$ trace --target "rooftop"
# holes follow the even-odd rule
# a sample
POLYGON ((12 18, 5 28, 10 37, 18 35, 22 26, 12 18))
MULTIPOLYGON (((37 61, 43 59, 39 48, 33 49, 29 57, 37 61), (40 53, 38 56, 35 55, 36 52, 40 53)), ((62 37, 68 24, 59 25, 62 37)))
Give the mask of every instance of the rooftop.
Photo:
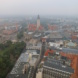
POLYGON ((70 47, 76 46, 76 43, 70 42, 66 44, 68 45, 66 46, 72 46, 70 47))
POLYGON ((40 50, 28 50, 27 49, 26 54, 31 53, 33 54, 31 55, 36 55, 40 53, 40 50))
POLYGON ((78 49, 74 49, 66 48, 62 48, 62 51, 68 53, 78 54, 78 49))
POLYGON ((54 47, 51 47, 52 50, 56 50, 60 52, 70 53, 74 54, 78 54, 78 49, 64 48, 58 49, 54 47))
POLYGON ((42 66, 50 69, 52 68, 56 70, 68 73, 74 73, 74 69, 73 69, 70 67, 65 66, 60 63, 60 61, 54 60, 52 60, 48 59, 48 60, 44 62, 44 66, 42 66))
POLYGON ((26 63, 25 62, 21 62, 21 63, 15 65, 15 66, 11 72, 10 74, 23 74, 23 69, 25 64, 26 66, 26 63))
POLYGON ((62 38, 61 34, 57 33, 51 33, 49 36, 49 38, 54 38, 55 39, 62 38))
POLYGON ((24 54, 23 52, 17 61, 15 65, 10 73, 11 74, 23 74, 23 69, 25 64, 26 65, 28 62, 28 58, 29 58, 27 53, 26 55, 26 51, 24 54))
MULTIPOLYGON (((24 52, 23 52, 20 56, 12 70, 8 75, 7 78, 28 78, 29 73, 30 69, 30 67, 28 67, 28 71, 24 74, 25 67, 26 65, 30 66, 28 61, 29 59, 29 53, 36 55, 37 54, 36 50, 28 50, 24 52)), ((30 61, 31 64, 32 62, 34 64, 36 60, 38 58, 33 57, 30 61), (34 62, 33 62, 33 61, 34 61, 34 62)))

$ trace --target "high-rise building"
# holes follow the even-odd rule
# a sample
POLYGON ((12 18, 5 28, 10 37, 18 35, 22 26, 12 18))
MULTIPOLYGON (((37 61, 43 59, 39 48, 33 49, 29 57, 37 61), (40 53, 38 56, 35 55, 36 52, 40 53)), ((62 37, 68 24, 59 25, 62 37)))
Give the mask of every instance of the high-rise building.
POLYGON ((39 29, 40 25, 40 16, 38 14, 37 21, 37 31, 39 29))

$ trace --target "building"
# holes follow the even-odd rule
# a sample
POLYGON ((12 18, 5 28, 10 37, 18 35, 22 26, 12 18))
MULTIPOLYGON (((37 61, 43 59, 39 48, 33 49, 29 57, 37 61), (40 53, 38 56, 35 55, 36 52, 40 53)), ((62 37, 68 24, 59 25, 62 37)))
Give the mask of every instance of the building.
POLYGON ((71 38, 73 40, 77 40, 78 39, 78 35, 72 35, 71 38))
POLYGON ((63 45, 63 41, 58 41, 54 42, 50 42, 48 43, 50 47, 54 47, 52 46, 56 47, 59 47, 63 45))
POLYGON ((58 30, 58 26, 54 25, 48 25, 48 29, 52 31, 57 31, 58 30))
POLYGON ((59 33, 51 33, 48 37, 49 40, 61 40, 62 39, 62 35, 59 33))
POLYGON ((42 61, 38 66, 38 69, 36 74, 36 78, 75 78, 73 74, 74 74, 74 69, 69 65, 71 65, 71 61, 65 57, 61 56, 58 52, 52 54, 51 55, 50 53, 48 57, 44 57, 42 61))
POLYGON ((32 32, 37 31, 41 31, 45 28, 40 24, 40 16, 38 14, 37 20, 37 24, 29 24, 28 26, 28 30, 30 31, 34 31, 32 32))
POLYGON ((64 46, 68 47, 73 48, 77 46, 77 44, 71 41, 65 44, 67 45, 64 46))
POLYGON ((24 38, 25 42, 31 39, 32 39, 32 34, 24 32, 24 38))
POLYGON ((37 73, 36 74, 36 78, 42 78, 42 73, 43 69, 38 69, 37 73))
POLYGON ((10 35, 16 32, 22 28, 22 26, 18 25, 13 25, 11 26, 5 26, 4 31, 3 29, 3 34, 8 35, 10 35))
MULTIPOLYGON (((55 55, 53 53, 55 52, 59 52, 61 56, 66 58, 71 61, 66 61, 66 64, 70 65, 70 67, 74 69, 74 72, 72 76, 70 77, 73 78, 78 78, 78 69, 77 71, 78 67, 77 64, 78 66, 78 50, 76 49, 65 48, 59 49, 55 48, 51 48, 51 49, 46 51, 45 54, 46 57, 50 55, 51 55, 55 55)), ((55 57, 57 56, 53 57, 53 56, 52 57, 57 59, 59 59, 55 57)))
MULTIPOLYGON (((48 60, 44 62, 43 69, 42 78, 70 78, 71 76, 74 72, 74 70, 70 67, 65 66, 60 63, 61 62, 57 60, 53 60, 49 59, 48 60)), ((72 76, 72 78, 73 78, 73 77, 72 76)))
POLYGON ((39 29, 40 25, 40 16, 38 14, 37 23, 37 31, 39 29))
POLYGON ((36 46, 38 41, 37 39, 32 39, 29 41, 29 45, 36 46))
POLYGON ((29 70, 28 58, 28 54, 24 53, 22 53, 16 63, 12 70, 7 76, 7 78, 28 78, 29 70))
POLYGON ((7 76, 6 78, 32 78, 32 74, 34 69, 33 69, 37 59, 39 55, 38 53, 37 55, 37 50, 26 50, 26 52, 23 52, 20 56, 15 65, 11 71, 7 76))
POLYGON ((18 31, 18 27, 16 26, 7 26, 6 26, 4 31, 3 29, 3 34, 9 35, 14 33, 18 31))

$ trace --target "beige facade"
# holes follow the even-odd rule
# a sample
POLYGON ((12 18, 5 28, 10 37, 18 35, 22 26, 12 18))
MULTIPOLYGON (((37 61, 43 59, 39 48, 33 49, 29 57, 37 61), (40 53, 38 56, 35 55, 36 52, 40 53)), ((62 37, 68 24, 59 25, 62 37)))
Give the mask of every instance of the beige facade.
POLYGON ((38 72, 36 74, 36 78, 42 78, 42 69, 38 69, 38 72))
POLYGON ((40 25, 40 18, 38 14, 37 23, 37 31, 39 29, 40 25))
POLYGON ((42 78, 70 78, 71 74, 63 72, 64 71, 59 71, 52 69, 47 69, 45 68, 43 69, 42 78))

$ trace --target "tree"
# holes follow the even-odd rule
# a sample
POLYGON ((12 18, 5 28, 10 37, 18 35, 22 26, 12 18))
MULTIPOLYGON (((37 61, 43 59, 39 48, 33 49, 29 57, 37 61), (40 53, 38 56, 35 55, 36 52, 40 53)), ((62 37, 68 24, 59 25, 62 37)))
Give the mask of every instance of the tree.
POLYGON ((20 55, 25 47, 25 43, 23 42, 19 42, 12 44, 12 42, 11 41, 7 41, 5 44, 0 44, 0 49, 1 47, 0 56, 0 78, 5 78, 9 71, 10 72, 11 71, 17 59, 20 55), (2 48, 1 46, 2 45, 2 48))

